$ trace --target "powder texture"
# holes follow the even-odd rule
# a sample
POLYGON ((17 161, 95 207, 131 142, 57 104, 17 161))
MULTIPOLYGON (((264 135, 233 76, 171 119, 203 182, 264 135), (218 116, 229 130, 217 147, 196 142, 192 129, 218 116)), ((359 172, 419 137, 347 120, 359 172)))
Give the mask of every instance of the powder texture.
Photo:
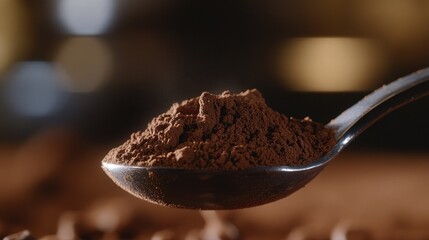
POLYGON ((111 150, 103 161, 119 164, 154 167, 156 166, 190 169, 211 169, 234 170, 244 169, 257 166, 295 166, 304 165, 318 159, 329 152, 335 143, 334 133, 319 123, 314 122, 308 118, 301 120, 287 117, 273 110, 267 106, 260 92, 256 90, 248 90, 238 94, 233 94, 228 91, 224 92, 220 95, 215 95, 205 92, 201 96, 175 104, 165 113, 153 119, 148 125, 147 129, 132 134, 130 139, 120 146, 111 150))

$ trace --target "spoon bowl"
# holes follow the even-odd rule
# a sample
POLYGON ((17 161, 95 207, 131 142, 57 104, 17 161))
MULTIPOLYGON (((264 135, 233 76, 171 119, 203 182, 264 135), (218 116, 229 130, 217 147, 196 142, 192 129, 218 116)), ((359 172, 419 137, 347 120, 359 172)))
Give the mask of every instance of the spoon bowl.
POLYGON ((323 168, 323 165, 306 169, 286 167, 257 167, 244 170, 229 171, 213 170, 191 170, 172 168, 162 168, 132 167, 112 164, 103 162, 102 166, 104 170, 117 184, 130 193, 142 199, 158 204, 166 206, 193 209, 209 209, 214 210, 244 208, 260 205, 281 199, 301 188, 314 178, 323 168))
POLYGON ((102 168, 111 179, 120 187, 139 198, 158 204, 166 206, 193 209, 215 210, 243 208, 257 206, 284 198, 303 187, 321 172, 330 160, 336 156, 356 137, 375 122, 390 112, 404 105, 429 94, 429 67, 395 81, 376 90, 342 113, 325 126, 335 132, 337 143, 327 155, 307 165, 295 167, 289 166, 263 166, 240 170, 225 171, 221 170, 194 170, 174 168, 128 166, 102 162, 102 168))

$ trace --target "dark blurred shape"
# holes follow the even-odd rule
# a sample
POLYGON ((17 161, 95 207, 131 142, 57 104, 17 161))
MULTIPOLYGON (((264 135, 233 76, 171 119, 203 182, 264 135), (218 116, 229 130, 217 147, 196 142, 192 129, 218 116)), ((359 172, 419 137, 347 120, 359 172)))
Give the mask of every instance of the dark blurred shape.
POLYGON ((75 150, 76 142, 78 138, 76 134, 66 129, 52 129, 36 134, 22 145, 19 150, 5 154, 4 150, 0 151, 4 154, 0 158, 0 175, 4 177, 0 184, 0 209, 3 214, 7 214, 10 211, 24 207, 32 201, 33 194, 42 188, 47 181, 51 181, 56 175, 62 172, 60 165, 70 157, 75 150))

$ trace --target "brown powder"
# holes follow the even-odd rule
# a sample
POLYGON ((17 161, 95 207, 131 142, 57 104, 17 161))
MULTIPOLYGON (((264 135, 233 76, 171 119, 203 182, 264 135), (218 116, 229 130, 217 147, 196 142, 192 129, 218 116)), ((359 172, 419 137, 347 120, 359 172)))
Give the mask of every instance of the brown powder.
POLYGON ((220 95, 215 95, 205 92, 201 96, 175 104, 165 113, 153 119, 148 125, 146 130, 133 133, 130 139, 120 146, 111 150, 103 161, 119 164, 153 167, 157 166, 190 169, 212 169, 235 170, 258 166, 295 166, 304 165, 318 159, 329 152, 335 143, 334 133, 319 123, 313 122, 308 118, 301 120, 287 117, 273 110, 267 106, 260 92, 256 90, 248 90, 238 94, 233 94, 228 91, 224 92, 220 95))

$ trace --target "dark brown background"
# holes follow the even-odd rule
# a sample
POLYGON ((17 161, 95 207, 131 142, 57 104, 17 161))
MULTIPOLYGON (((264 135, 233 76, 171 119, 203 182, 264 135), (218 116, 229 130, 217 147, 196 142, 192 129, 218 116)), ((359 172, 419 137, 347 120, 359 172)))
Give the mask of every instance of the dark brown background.
MULTIPOLYGON (((326 122, 373 89, 406 74, 427 66, 429 61, 429 31, 427 27, 429 6, 426 1, 340 1, 332 0, 320 2, 316 1, 283 2, 271 1, 138 1, 114 2, 113 20, 104 32, 88 36, 80 36, 68 30, 60 19, 59 8, 61 1, 47 1, 17 1, 13 4, 4 3, 5 8, 20 4, 19 11, 14 13, 20 21, 12 21, 7 24, 10 29, 18 29, 21 33, 13 37, 13 41, 17 41, 16 56, 1 69, 0 91, 2 96, 12 94, 20 98, 27 93, 9 92, 8 84, 13 80, 7 78, 15 66, 24 61, 42 61, 55 64, 57 54, 68 40, 79 37, 91 38, 102 42, 108 49, 113 62, 109 67, 109 74, 102 77, 102 86, 87 92, 71 92, 66 90, 61 93, 63 101, 56 110, 42 116, 28 116, 17 113, 3 97, 0 105, 0 141, 22 141, 38 130, 60 125, 70 127, 94 141, 119 142, 128 136, 129 132, 143 127, 150 118, 166 110, 172 102, 196 96, 203 91, 220 92, 224 90, 240 91, 250 88, 260 88, 270 106, 287 115, 303 118, 307 115, 318 121, 326 122), (383 49, 384 58, 379 59, 384 70, 367 85, 340 92, 318 92, 310 89, 297 91, 282 83, 297 81, 280 76, 275 72, 276 56, 284 44, 294 38, 343 37, 355 39, 368 39, 376 43, 379 49, 383 49)), ((369 130, 353 144, 353 147, 428 150, 427 138, 429 133, 427 108, 429 100, 424 99, 391 115, 369 130)), ((8 30, 0 34, 9 34, 8 30)))

